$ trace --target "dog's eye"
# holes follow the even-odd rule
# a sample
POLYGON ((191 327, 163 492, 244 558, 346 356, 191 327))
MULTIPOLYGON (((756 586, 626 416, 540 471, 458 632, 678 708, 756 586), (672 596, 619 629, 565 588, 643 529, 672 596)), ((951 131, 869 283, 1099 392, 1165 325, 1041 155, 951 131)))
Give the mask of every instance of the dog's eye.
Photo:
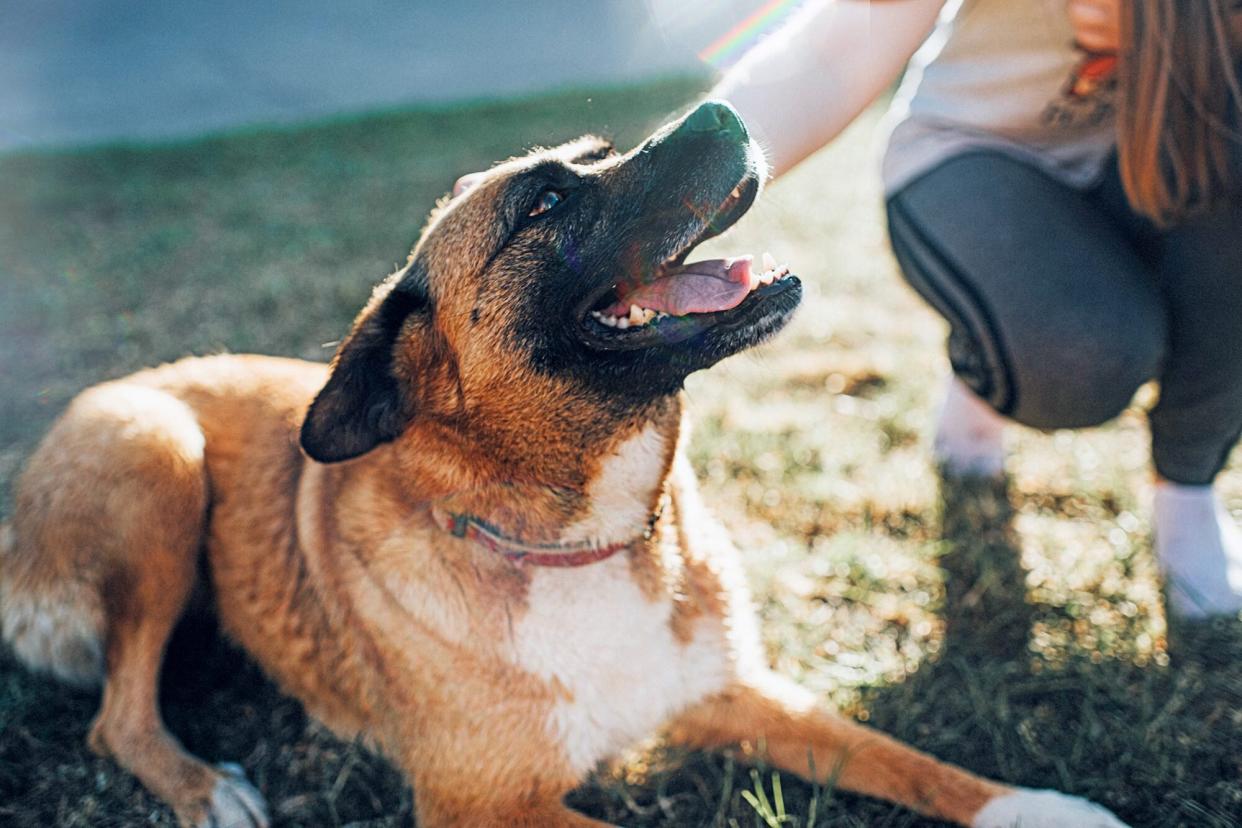
POLYGON ((551 189, 547 189, 542 192, 536 200, 533 207, 528 214, 531 217, 536 217, 548 212, 558 205, 563 199, 563 195, 558 191, 551 189))

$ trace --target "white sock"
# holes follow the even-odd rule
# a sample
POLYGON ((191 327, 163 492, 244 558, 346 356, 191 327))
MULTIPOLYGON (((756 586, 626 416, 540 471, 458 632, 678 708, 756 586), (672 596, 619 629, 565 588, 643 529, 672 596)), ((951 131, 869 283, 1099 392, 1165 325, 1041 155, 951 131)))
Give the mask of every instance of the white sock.
POLYGON ((934 459, 951 473, 963 476, 999 478, 1004 474, 1005 453, 1002 439, 1005 419, 954 376, 948 382, 940 411, 933 447, 934 459))
POLYGON ((1210 485, 1193 486, 1159 481, 1154 495, 1155 547, 1158 561, 1166 581, 1170 609, 1184 618, 1201 618, 1216 615, 1234 615, 1242 610, 1242 532, 1220 503, 1210 485))
POLYGON ((990 800, 972 819, 971 828, 1102 828, 1129 828, 1110 811, 1090 801, 1051 790, 1037 790, 1018 788, 990 800))

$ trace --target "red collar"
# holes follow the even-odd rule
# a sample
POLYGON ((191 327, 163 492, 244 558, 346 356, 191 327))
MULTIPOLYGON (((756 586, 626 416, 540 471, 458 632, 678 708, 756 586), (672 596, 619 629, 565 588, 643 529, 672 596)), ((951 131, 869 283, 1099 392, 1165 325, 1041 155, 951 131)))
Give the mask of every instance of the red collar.
POLYGON ((587 542, 565 544, 529 545, 505 537, 497 530, 475 516, 442 512, 437 509, 433 513, 440 527, 455 537, 471 540, 514 563, 534 566, 555 567, 579 567, 603 561, 630 547, 639 538, 598 548, 587 542))

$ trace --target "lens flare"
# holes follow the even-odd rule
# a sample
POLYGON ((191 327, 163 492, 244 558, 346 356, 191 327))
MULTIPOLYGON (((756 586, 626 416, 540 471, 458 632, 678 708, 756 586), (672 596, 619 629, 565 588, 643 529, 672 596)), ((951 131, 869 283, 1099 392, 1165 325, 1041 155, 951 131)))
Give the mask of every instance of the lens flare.
POLYGON ((799 0, 769 0, 698 53, 699 59, 717 68, 722 68, 739 56, 765 32, 784 17, 798 5, 799 0))

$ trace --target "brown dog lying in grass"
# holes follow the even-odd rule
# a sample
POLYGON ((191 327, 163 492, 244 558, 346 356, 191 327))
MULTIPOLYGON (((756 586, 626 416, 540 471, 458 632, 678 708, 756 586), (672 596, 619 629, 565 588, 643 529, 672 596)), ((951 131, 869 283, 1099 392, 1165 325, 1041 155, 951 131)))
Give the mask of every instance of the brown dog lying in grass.
POLYGON ((700 504, 686 459, 680 390, 687 375, 761 341, 781 328, 800 301, 801 284, 782 267, 753 268, 749 258, 684 263, 691 248, 735 222, 754 201, 764 174, 762 159, 733 110, 708 102, 625 156, 590 138, 500 164, 436 212, 404 268, 380 284, 330 366, 251 355, 188 359, 88 389, 74 401, 33 456, 19 484, 14 519, 0 537, 0 611, 4 637, 24 661, 76 683, 103 683, 103 704, 89 735, 91 748, 116 758, 191 826, 267 826, 263 798, 234 765, 211 766, 186 753, 162 725, 155 692, 165 643, 204 570, 222 626, 307 710, 341 735, 364 737, 393 759, 413 781, 421 826, 600 826, 562 801, 598 762, 662 728, 685 745, 761 751, 773 765, 966 825, 1121 825, 1104 810, 1070 796, 1015 788, 981 779, 820 708, 808 694, 766 669, 735 550, 700 504))

